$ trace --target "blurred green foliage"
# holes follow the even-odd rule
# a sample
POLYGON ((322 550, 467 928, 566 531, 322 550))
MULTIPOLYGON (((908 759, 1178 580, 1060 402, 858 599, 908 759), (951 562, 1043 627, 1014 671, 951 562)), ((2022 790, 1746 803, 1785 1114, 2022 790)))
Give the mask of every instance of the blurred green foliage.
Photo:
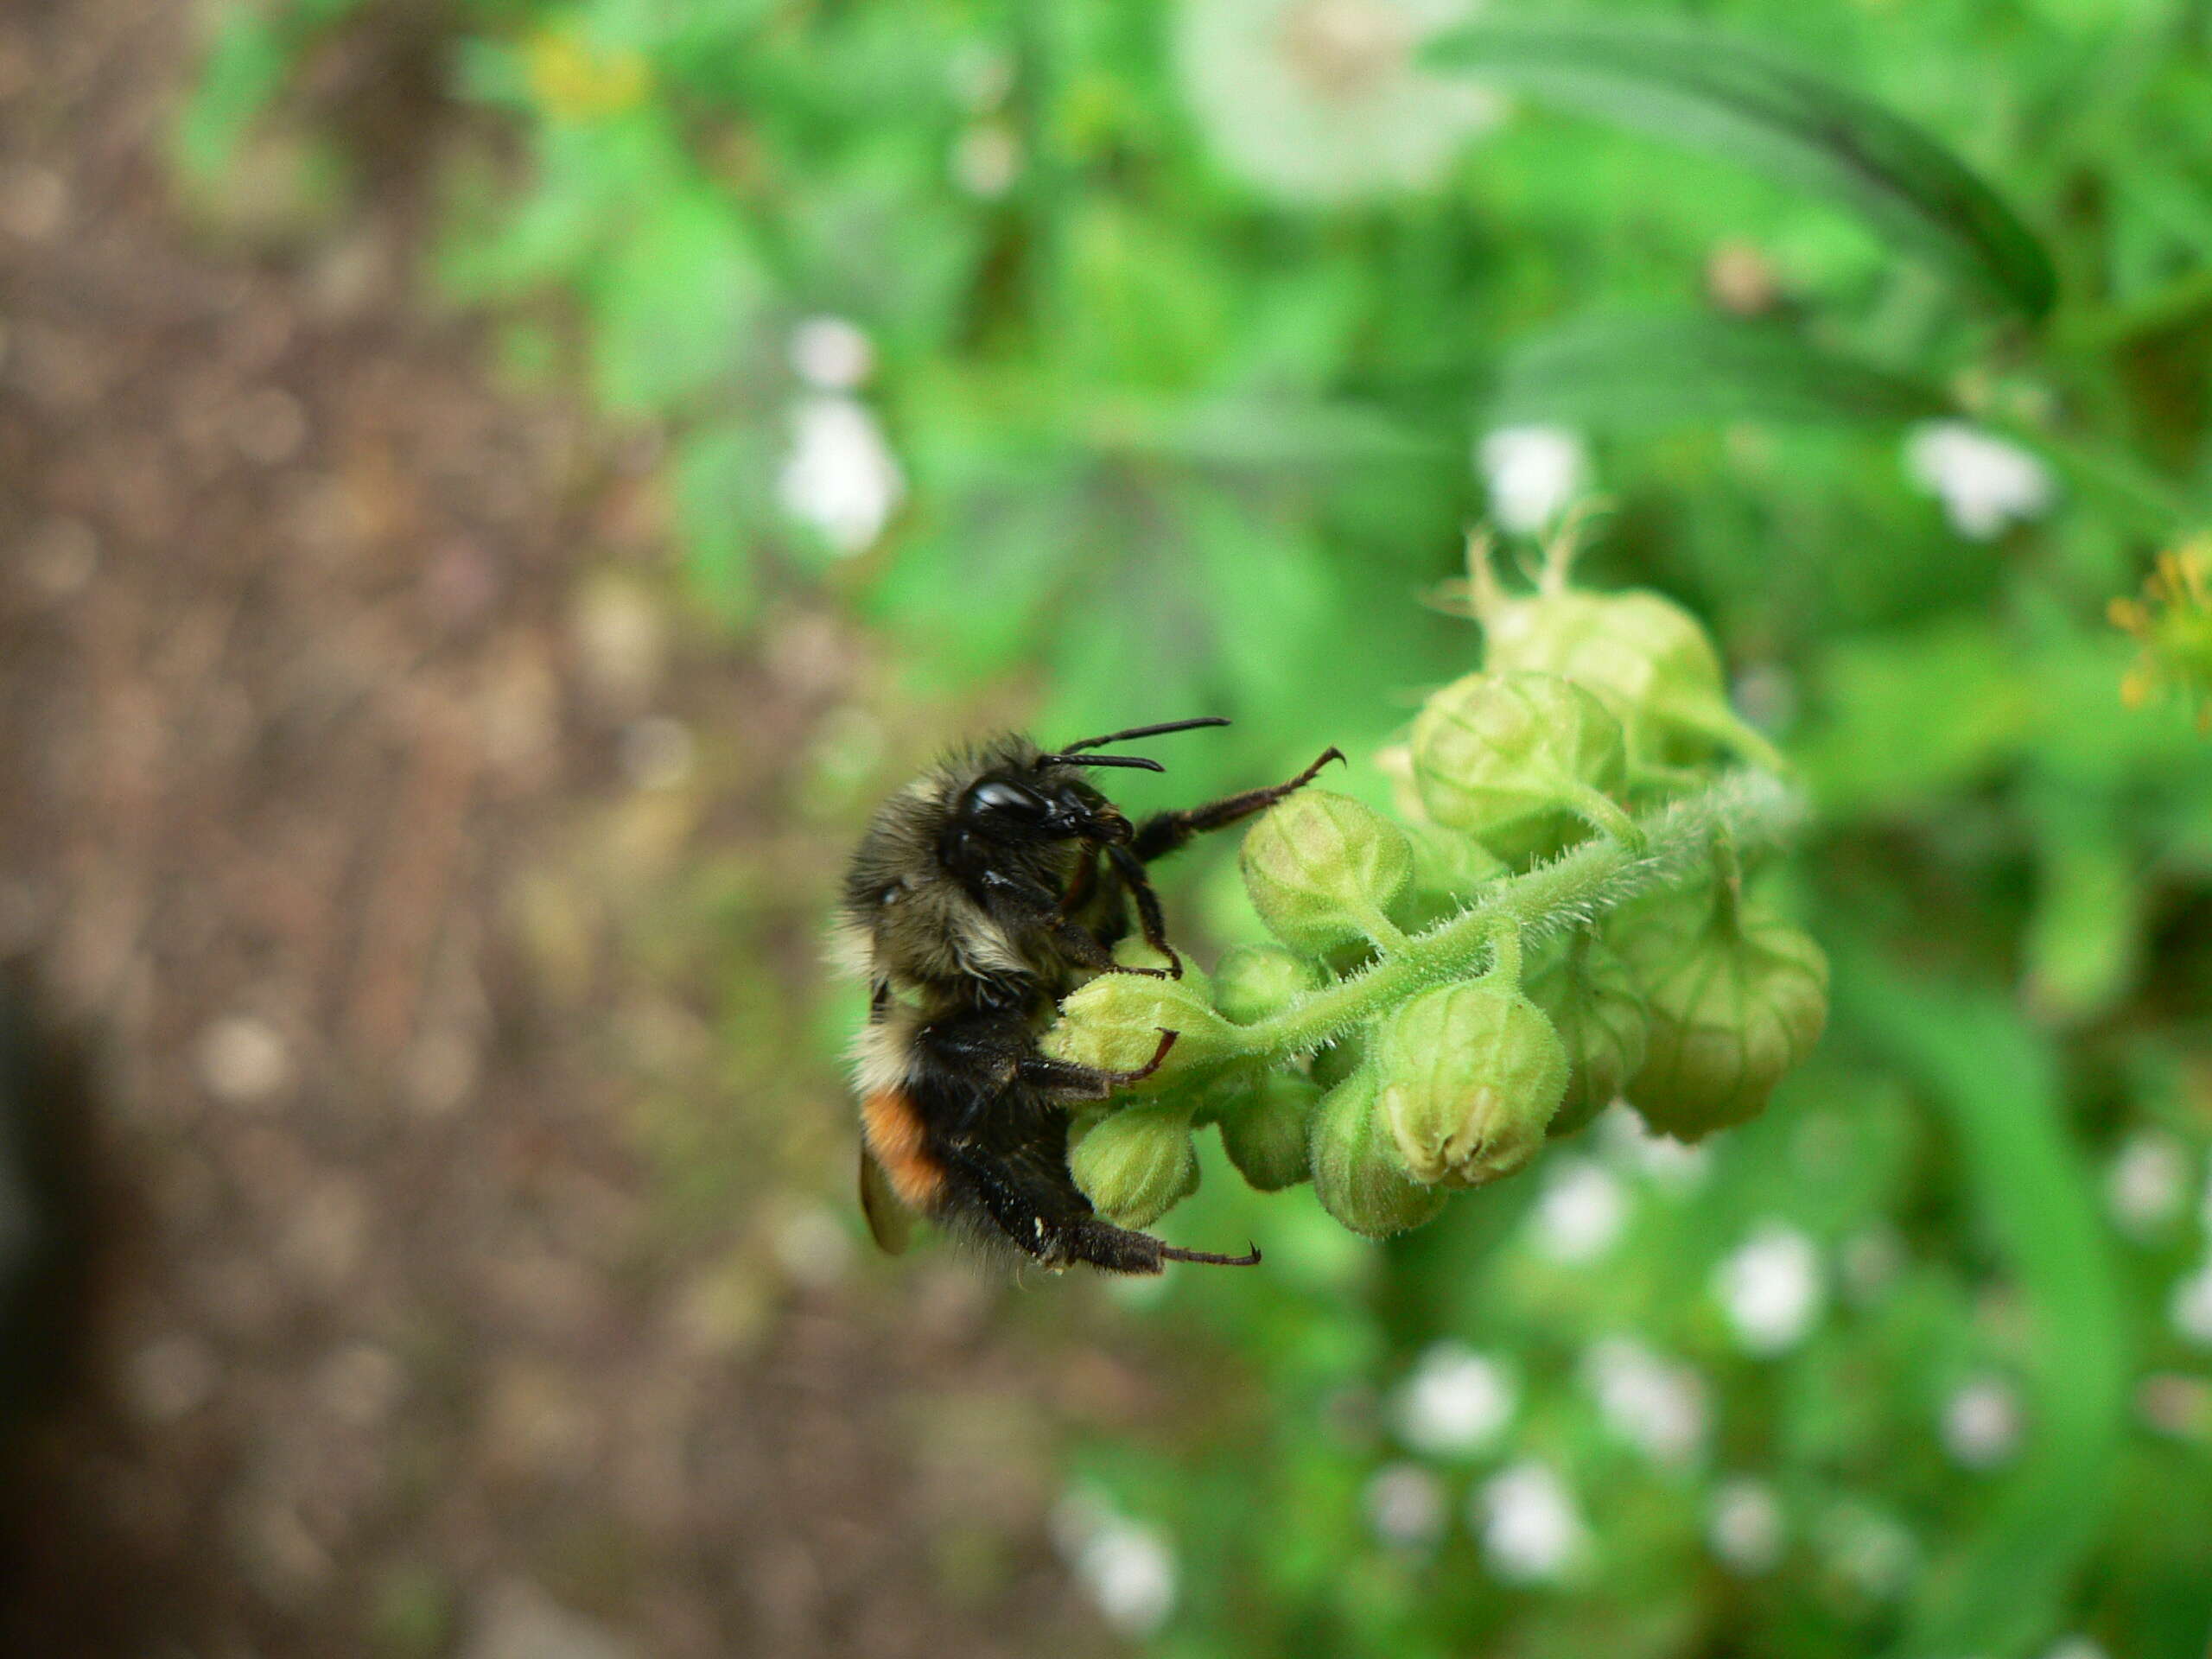
MULTIPOLYGON (((2212 487, 2212 15, 2193 0, 1928 0, 1909 6, 1610 4, 1573 27, 1504 16, 1414 69, 1410 37, 1455 13, 1412 0, 480 0, 444 25, 448 89, 486 120, 451 164, 438 282, 666 445, 666 498, 696 589, 741 627, 793 585, 843 594, 939 687, 1033 672, 1047 734, 1207 711, 1244 717, 1211 770, 1193 751, 1179 789, 1380 740, 1421 689, 1472 666, 1472 637, 1411 601, 1455 569, 1462 526, 1506 502, 1471 458, 1495 426, 1563 423, 1614 506, 1588 562, 1593 582, 1662 588, 1712 620, 1746 710, 1801 760, 1821 817, 1793 873, 1792 910, 1834 957, 1834 1024, 1768 1116, 1691 1158, 1642 1142, 1614 1116, 1424 1232, 1382 1247, 1346 1240, 1300 1192, 1260 1199, 1215 1171, 1175 1224, 1179 1238, 1264 1241, 1268 1266, 1135 1290, 1144 1318, 1209 1355, 1223 1410, 1080 1451, 1091 1523, 1065 1529, 1088 1574, 1109 1508, 1164 1538, 1148 1599, 1105 1600, 1165 1655, 1980 1654, 2200 1655, 2212 1610, 2212 749, 2173 690, 2212 686, 2202 591, 2177 578, 2121 632, 2106 613, 2206 519, 2212 487), (793 453, 810 417, 863 481, 842 527, 794 504, 793 453), (1489 68, 1516 101, 1472 105, 1433 79, 1489 68), (1484 1433, 1443 1433, 1436 1404, 1500 1399, 1484 1433), (865 350, 834 333, 793 363, 794 330, 824 315, 858 326, 865 350)), ((400 15, 363 0, 276 0, 223 22, 177 133, 180 167, 217 181, 321 50, 400 15)))

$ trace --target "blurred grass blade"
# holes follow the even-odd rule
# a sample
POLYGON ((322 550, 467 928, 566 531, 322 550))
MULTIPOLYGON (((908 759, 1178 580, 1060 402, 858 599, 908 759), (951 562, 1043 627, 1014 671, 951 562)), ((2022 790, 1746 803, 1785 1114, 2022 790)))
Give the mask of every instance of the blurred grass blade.
POLYGON ((1837 952, 1839 1003, 1852 1022, 1921 1079, 1961 1150, 1971 1206, 2018 1293, 2034 1346, 2027 1352, 2030 1439, 1977 1524, 1936 1562, 1910 1618, 1899 1656, 2034 1651, 2051 1638, 2072 1584, 2101 1533, 2126 1408, 2130 1367, 2120 1315, 2116 1266, 2097 1212, 2092 1183, 2067 1131, 2056 1060, 2050 1045, 1997 990, 1952 990, 1880 965, 1877 952, 1863 946, 1837 952))
POLYGON ((1416 426, 1382 410, 1349 403, 1306 402, 1291 398, 1242 397, 1196 404, 1178 414, 1161 437, 1160 449, 1192 463, 1236 469, 1306 471, 1312 468, 1433 461, 1450 453, 1450 448, 1416 426))
POLYGON ((1620 318, 1580 321, 1516 343, 1501 364, 1487 415, 1491 423, 1557 422, 1589 429, 1615 429, 1707 420, 1761 419, 1809 423, 1914 421, 1948 413, 1948 398, 1936 387, 1821 348, 1786 326, 1685 315, 1679 317, 1620 318))
POLYGON ((2054 269, 2042 245, 1999 198, 1947 148, 1874 103, 1728 41, 1683 31, 1590 21, 1520 22, 1499 19, 1450 32, 1431 44, 1428 62, 1669 139, 1711 149, 1792 184, 1823 192, 1853 206, 1888 235, 1931 250, 1956 272, 2037 320, 2050 310, 2056 291, 2054 269))

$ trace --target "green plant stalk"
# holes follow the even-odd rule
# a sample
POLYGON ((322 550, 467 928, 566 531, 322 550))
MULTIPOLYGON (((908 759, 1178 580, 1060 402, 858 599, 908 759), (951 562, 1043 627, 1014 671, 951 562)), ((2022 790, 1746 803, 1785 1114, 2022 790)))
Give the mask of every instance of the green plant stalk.
POLYGON ((1780 840, 1802 818, 1802 798, 1770 775, 1745 771, 1635 821, 1643 845, 1611 837, 1593 838, 1548 863, 1497 884, 1463 912, 1412 938, 1363 972, 1310 995, 1266 1019, 1237 1029, 1239 1046, 1211 1064, 1220 1068, 1280 1064, 1376 1020, 1426 986, 1460 979, 1496 957, 1501 935, 1510 932, 1527 944, 1595 919, 1627 900, 1686 875, 1704 864, 1717 840, 1756 846, 1780 840))

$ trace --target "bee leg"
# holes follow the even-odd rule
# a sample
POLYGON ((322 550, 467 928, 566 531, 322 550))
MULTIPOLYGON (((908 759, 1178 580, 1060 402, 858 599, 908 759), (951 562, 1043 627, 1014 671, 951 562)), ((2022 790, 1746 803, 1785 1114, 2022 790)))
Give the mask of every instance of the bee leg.
POLYGON ((1182 848, 1193 836, 1230 825, 1259 812, 1312 782, 1329 761, 1344 761, 1342 753, 1332 746, 1300 775, 1281 785, 1244 791, 1198 807, 1154 815, 1138 827, 1129 846, 1137 860, 1147 862, 1182 848))
POLYGON ((1180 958, 1166 940, 1164 916, 1160 905, 1139 857, 1127 847, 1110 843, 1105 849, 1107 857, 1135 904, 1142 938, 1147 945, 1166 956, 1170 965, 1167 976, 1179 979, 1182 974, 1180 958))
POLYGON ((982 879, 995 912, 1015 924, 1049 934, 1071 961, 1096 971, 1127 973, 1160 977, 1180 977, 1180 962, 1170 953, 1173 969, 1153 969, 1127 966, 1116 961, 1109 949, 1090 928, 1068 918, 1063 899, 1050 895, 1041 887, 990 871, 982 879))
POLYGON ((1237 1256, 1175 1248, 1150 1235, 1119 1228, 1093 1215, 1067 1230, 1065 1247, 1069 1260, 1082 1261, 1103 1271, 1127 1274, 1157 1275, 1169 1261, 1227 1266, 1253 1266, 1261 1261, 1261 1252, 1255 1244, 1245 1255, 1237 1256))
POLYGON ((1090 1066, 1037 1053, 1024 1054, 1015 1063, 1016 1076, 1024 1083, 1040 1089, 1062 1101, 1099 1101, 1154 1074, 1160 1067, 1179 1033, 1162 1029, 1159 1044, 1148 1062, 1135 1070, 1121 1071, 1090 1066))
POLYGON ((1097 888, 1097 864, 1095 850, 1087 849, 1058 905, 1058 912, 1062 920, 1071 919, 1079 914, 1096 895, 1097 888))
POLYGON ((972 1205, 1004 1239, 1047 1268, 1058 1271, 1080 1262, 1106 1272, 1137 1275, 1159 1274, 1166 1261, 1238 1266, 1256 1264, 1261 1256, 1256 1248, 1243 1257, 1181 1249, 1151 1236, 1116 1226, 1097 1215, 1062 1166, 1051 1169, 1027 1149, 997 1154, 971 1145, 950 1154, 959 1187, 972 1205))

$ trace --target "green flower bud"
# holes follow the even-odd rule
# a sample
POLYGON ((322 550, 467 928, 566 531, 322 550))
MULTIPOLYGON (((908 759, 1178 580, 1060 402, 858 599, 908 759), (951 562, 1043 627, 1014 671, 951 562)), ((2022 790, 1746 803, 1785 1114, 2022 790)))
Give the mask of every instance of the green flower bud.
POLYGON ((1413 1178, 1427 1185, 1478 1185, 1516 1172, 1542 1147, 1547 1127, 1560 1105, 1567 1080, 1568 1056, 1548 1018, 1516 985, 1493 976, 1424 992, 1396 1010, 1377 1031, 1372 1067, 1382 1084, 1376 1109, 1413 1178))
POLYGON ((1471 674, 1433 694, 1414 721, 1411 742, 1415 784, 1431 820, 1477 836, 1494 851, 1515 860, 1548 855, 1582 835, 1585 820, 1624 838, 1635 836, 1631 822, 1611 795, 1624 788, 1627 754, 1621 725, 1596 695, 1571 681, 1541 672, 1471 674))
POLYGON ((1615 1099, 1645 1059, 1649 1025, 1644 1004, 1625 963, 1586 930, 1576 934, 1529 975, 1524 986, 1530 998, 1551 1020, 1567 1053, 1571 1069, 1565 1096, 1547 1134, 1554 1139, 1577 1132, 1615 1099))
POLYGON ((1295 1073, 1276 1071, 1242 1078, 1236 1098, 1221 1098, 1217 1108, 1223 1144, 1232 1163, 1252 1187, 1260 1192, 1276 1192, 1307 1179, 1310 1174, 1310 1143, 1315 1112, 1323 1092, 1319 1085, 1295 1073))
POLYGON ((1351 1231, 1370 1238, 1382 1238, 1417 1227, 1432 1219, 1445 1201, 1443 1192, 1412 1180, 1391 1136, 1382 1126, 1376 1108, 1377 1084, 1372 1073, 1362 1070, 1326 1093, 1313 1118, 1311 1154, 1314 1193, 1328 1213, 1351 1231))
POLYGON ((1099 1213, 1117 1225, 1138 1229, 1147 1227, 1198 1187, 1199 1175, 1187 1109, 1172 1104, 1146 1103, 1105 1114, 1087 1114, 1071 1128, 1068 1165, 1075 1181, 1099 1213))
POLYGON ((1389 912, 1392 920, 1408 932, 1417 932, 1460 912, 1483 885, 1509 872, 1506 864, 1468 834, 1418 822, 1404 827, 1414 857, 1413 878, 1405 893, 1389 912))
POLYGON ((1234 1048, 1236 1032, 1211 1005, 1203 976, 1188 966, 1180 980, 1129 974, 1100 974, 1062 1000, 1060 1020, 1045 1035, 1040 1045, 1047 1055, 1108 1071, 1140 1070, 1154 1058, 1162 1030, 1176 1032, 1177 1039, 1157 1073, 1132 1087, 1138 1092, 1157 1093, 1168 1085, 1187 1080, 1191 1070, 1234 1048))
POLYGON ((1646 1058, 1625 1086, 1627 1098, 1654 1128, 1688 1141, 1759 1115, 1779 1080, 1808 1054, 1825 1024, 1828 968, 1815 942, 1771 913, 1742 901, 1726 882, 1639 906, 1617 918, 1609 937, 1643 993, 1649 1020, 1646 1058))
POLYGON ((1738 717, 1726 702, 1720 662, 1708 633, 1693 615, 1670 600, 1647 591, 1599 594, 1560 587, 1522 598, 1510 598, 1494 586, 1482 594, 1479 613, 1485 636, 1485 663, 1493 671, 1533 671, 1562 676, 1592 690, 1612 708, 1626 728, 1630 753, 1641 761, 1683 764, 1703 760, 1716 744, 1760 766, 1781 771, 1785 764, 1768 740, 1738 717))
POLYGON ((1278 946, 1245 944, 1233 947, 1222 957, 1212 980, 1215 1007, 1234 1023, 1249 1026, 1278 1012, 1324 983, 1325 976, 1311 962, 1278 946))
POLYGON ((1386 916, 1411 880, 1412 853, 1402 831, 1355 799, 1310 787, 1281 802, 1267 812, 1245 836, 1239 861, 1254 906, 1272 932, 1292 949, 1313 955, 1360 941, 1395 942, 1397 931, 1386 916))

